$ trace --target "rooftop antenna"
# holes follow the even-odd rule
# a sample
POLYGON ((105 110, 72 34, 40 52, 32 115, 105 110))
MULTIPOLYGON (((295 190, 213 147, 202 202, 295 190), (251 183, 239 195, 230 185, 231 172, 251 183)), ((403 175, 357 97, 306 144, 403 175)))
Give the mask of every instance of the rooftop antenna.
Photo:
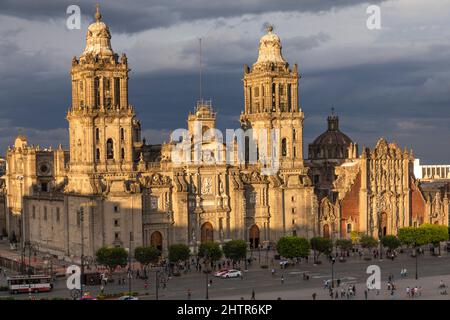
POLYGON ((199 98, 201 102, 203 98, 202 97, 202 38, 199 38, 199 98))

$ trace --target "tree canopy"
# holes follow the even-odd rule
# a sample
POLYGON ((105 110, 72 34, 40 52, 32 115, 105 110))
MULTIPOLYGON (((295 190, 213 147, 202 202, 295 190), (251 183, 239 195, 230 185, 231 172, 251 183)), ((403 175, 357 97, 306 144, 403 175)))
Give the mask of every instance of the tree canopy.
POLYGON ((383 237, 382 237, 381 241, 383 246, 386 247, 391 250, 394 250, 401 246, 401 242, 396 236, 392 235, 388 235, 383 237))
POLYGON ((174 262, 185 261, 189 259, 190 255, 190 250, 188 246, 184 244, 174 244, 169 247, 169 261, 174 262))
POLYGON ((336 246, 340 248, 343 251, 347 251, 352 249, 353 245, 353 244, 352 240, 348 239, 337 239, 336 242, 336 246))
POLYGON ((97 250, 96 255, 96 259, 98 263, 107 267, 111 272, 115 270, 118 266, 123 267, 127 265, 128 261, 128 254, 124 248, 118 247, 102 247, 97 250))
POLYGON ((406 245, 416 247, 431 243, 436 246, 442 241, 448 240, 448 230, 446 226, 437 225, 429 224, 424 224, 419 227, 406 227, 398 229, 398 237, 401 242, 406 245))
POLYGON ((152 246, 148 247, 149 246, 143 246, 135 248, 135 252, 134 254, 135 258, 141 265, 146 266, 150 264, 151 263, 156 263, 161 254, 159 250, 152 246))
POLYGON ((234 261, 240 261, 240 260, 245 258, 246 257, 247 249, 247 243, 243 240, 232 240, 227 242, 226 242, 223 247, 223 251, 226 257, 234 261))
POLYGON ((287 236, 279 239, 276 245, 277 252, 282 256, 290 259, 300 257, 307 257, 310 252, 310 245, 307 239, 300 237, 291 236, 287 236))
POLYGON ((428 224, 424 224, 419 227, 419 228, 423 228, 425 230, 427 239, 429 244, 430 243, 434 245, 434 246, 438 246, 440 242, 449 240, 448 233, 448 227, 443 225, 428 224))
POLYGON ((315 259, 319 257, 320 255, 321 254, 328 255, 332 252, 333 244, 331 240, 332 239, 321 237, 314 237, 310 239, 311 248, 314 250, 315 254, 315 259), (318 252, 317 256, 316 252, 318 252))
POLYGON ((378 243, 377 241, 374 237, 367 235, 362 235, 359 241, 359 242, 363 248, 372 248, 376 247, 378 243))
POLYGON ((198 252, 199 257, 205 257, 209 260, 215 261, 220 260, 223 255, 223 253, 218 243, 212 242, 205 242, 200 245, 199 250, 199 254, 198 252))

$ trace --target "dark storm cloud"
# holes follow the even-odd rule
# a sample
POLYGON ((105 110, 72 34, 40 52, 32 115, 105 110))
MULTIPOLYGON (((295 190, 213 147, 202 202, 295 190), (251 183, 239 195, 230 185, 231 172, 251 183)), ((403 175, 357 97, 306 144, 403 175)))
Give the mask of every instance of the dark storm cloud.
MULTIPOLYGON (((139 0, 135 1, 99 1, 103 12, 108 21, 115 21, 114 30, 121 32, 135 32, 152 28, 165 27, 182 22, 204 19, 227 18, 252 14, 261 14, 271 12, 318 12, 332 10, 369 2, 365 0, 256 0, 207 0, 164 0, 150 1, 139 0)), ((73 4, 81 6, 82 14, 92 17, 95 10, 93 1, 81 1, 65 0, 61 1, 47 0, 0 0, 1 13, 7 15, 30 19, 46 19, 51 18, 58 19, 66 17, 66 8, 73 4)), ((376 4, 386 0, 370 0, 370 4, 376 4)))

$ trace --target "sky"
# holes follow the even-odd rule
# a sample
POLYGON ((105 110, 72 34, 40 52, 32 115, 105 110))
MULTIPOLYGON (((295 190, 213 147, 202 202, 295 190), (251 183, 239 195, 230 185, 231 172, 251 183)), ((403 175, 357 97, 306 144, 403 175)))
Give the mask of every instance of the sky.
MULTIPOLYGON (((299 89, 300 106, 305 113, 304 130, 304 148, 326 129, 326 118, 333 107, 340 118, 340 129, 362 146, 373 147, 381 136, 413 151, 423 164, 450 164, 450 0, 300 0, 245 0, 165 0, 151 1, 138 0, 134 1, 99 1, 104 22, 108 24, 112 35, 112 47, 117 54, 126 53, 130 67, 129 99, 142 123, 143 135, 149 143, 159 143, 166 140, 171 130, 186 127, 187 113, 193 110, 199 95, 199 58, 198 39, 202 37, 203 67, 203 97, 212 100, 218 119, 218 128, 239 128, 239 116, 243 108, 243 64, 253 65, 257 58, 259 40, 265 33, 264 26, 270 22, 281 39, 284 57, 292 65, 297 62, 301 78, 299 89), (368 5, 378 5, 381 10, 381 30, 368 30, 366 23, 370 15, 366 12, 368 5)), ((68 137, 66 114, 71 102, 70 71, 72 57, 80 55, 84 49, 87 26, 93 21, 96 1, 0 0, 0 154, 4 155, 19 133, 26 134, 30 144, 45 146, 67 145, 68 137), (66 26, 68 5, 79 5, 82 17, 80 30, 69 30, 66 26)))

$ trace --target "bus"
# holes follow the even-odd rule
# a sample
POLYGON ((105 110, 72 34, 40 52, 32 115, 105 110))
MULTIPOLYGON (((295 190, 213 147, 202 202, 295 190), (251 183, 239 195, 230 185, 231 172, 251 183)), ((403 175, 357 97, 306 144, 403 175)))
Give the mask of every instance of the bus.
POLYGON ((7 280, 10 294, 25 293, 31 293, 48 292, 53 289, 53 285, 51 280, 51 276, 47 275, 21 275, 19 276, 12 276, 7 278, 7 280))

